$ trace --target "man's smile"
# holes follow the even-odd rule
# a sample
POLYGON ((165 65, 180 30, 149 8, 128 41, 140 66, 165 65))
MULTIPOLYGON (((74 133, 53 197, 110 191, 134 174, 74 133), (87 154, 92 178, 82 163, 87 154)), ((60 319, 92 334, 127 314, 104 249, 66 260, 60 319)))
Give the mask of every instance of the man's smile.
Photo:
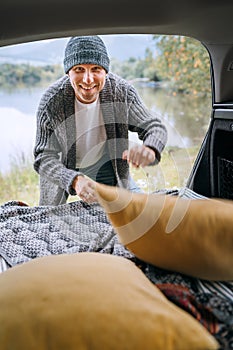
POLYGON ((94 89, 94 87, 95 89, 97 85, 92 86, 88 87, 80 85, 79 86, 79 87, 86 91, 89 91, 94 89))

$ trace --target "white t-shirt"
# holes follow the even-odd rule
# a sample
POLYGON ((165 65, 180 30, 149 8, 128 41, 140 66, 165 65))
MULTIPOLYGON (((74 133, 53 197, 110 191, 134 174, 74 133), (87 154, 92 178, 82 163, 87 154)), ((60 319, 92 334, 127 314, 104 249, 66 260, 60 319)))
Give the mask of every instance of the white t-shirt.
POLYGON ((92 165, 98 161, 102 156, 104 152, 105 145, 106 139, 106 132, 104 124, 103 116, 101 111, 99 98, 92 103, 88 104, 81 103, 76 97, 75 99, 75 110, 76 132, 76 168, 83 168, 92 165))

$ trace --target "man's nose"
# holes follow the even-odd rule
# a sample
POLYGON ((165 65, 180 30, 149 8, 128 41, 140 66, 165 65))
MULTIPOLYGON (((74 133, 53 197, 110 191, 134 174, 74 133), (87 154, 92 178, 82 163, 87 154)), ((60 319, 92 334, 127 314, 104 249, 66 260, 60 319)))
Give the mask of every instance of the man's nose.
POLYGON ((83 79, 83 81, 88 84, 92 83, 93 81, 93 73, 91 71, 87 70, 84 72, 83 79))

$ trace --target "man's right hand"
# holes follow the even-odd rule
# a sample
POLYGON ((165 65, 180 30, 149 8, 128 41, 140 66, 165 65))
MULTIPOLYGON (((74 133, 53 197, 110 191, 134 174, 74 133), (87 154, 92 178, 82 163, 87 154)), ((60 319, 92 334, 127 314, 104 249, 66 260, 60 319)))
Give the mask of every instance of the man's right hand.
POLYGON ((97 198, 95 188, 95 182, 89 178, 85 176, 79 175, 74 180, 72 186, 76 192, 79 197, 84 201, 88 203, 92 203, 97 202, 97 198))

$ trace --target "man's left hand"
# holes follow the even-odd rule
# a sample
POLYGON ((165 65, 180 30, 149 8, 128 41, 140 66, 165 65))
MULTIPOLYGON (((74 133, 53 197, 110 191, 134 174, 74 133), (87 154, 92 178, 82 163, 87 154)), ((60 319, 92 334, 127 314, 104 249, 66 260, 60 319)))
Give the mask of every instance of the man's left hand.
POLYGON ((132 166, 136 168, 141 167, 139 166, 143 167, 147 166, 155 161, 156 157, 155 151, 148 147, 143 145, 136 145, 129 149, 130 150, 125 150, 122 155, 122 159, 127 160, 128 163, 131 163, 132 166))

